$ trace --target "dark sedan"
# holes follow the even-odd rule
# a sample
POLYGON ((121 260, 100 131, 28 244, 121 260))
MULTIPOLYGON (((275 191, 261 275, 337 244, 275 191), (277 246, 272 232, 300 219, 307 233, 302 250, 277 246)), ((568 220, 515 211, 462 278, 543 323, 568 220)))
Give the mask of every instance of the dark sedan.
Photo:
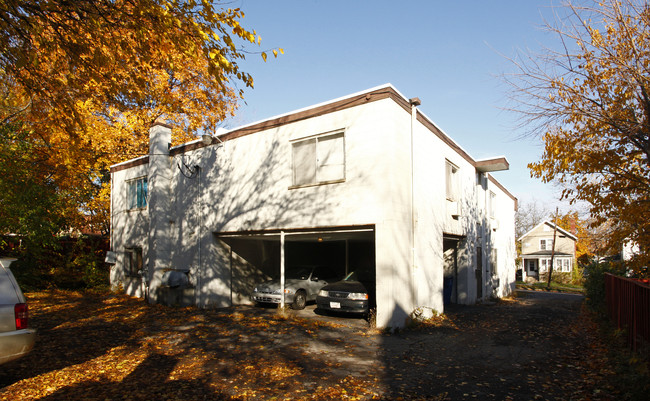
POLYGON ((354 313, 359 314, 368 314, 370 306, 370 295, 366 285, 361 282, 359 276, 356 272, 352 272, 342 280, 334 283, 328 284, 319 290, 316 300, 318 310, 322 311, 354 313))

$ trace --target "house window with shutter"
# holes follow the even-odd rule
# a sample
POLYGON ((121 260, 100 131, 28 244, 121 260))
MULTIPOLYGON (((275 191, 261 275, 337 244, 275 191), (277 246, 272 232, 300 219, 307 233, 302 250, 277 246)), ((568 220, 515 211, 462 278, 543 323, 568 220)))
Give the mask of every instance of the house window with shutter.
POLYGON ((540 250, 552 250, 553 246, 553 240, 551 239, 540 239, 540 250))
POLYGON ((344 136, 343 132, 325 134, 295 141, 292 144, 293 178, 293 186, 295 187, 340 182, 345 180, 345 153, 344 136))

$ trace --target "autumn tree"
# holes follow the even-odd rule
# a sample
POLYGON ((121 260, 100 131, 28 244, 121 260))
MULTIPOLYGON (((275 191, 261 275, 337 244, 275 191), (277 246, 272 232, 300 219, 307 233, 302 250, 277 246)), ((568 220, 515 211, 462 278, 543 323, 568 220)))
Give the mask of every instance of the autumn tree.
POLYGON ((517 240, 525 234, 539 224, 551 217, 551 211, 545 205, 541 204, 537 201, 534 200, 529 202, 519 202, 515 215, 515 233, 517 240))
MULTIPOLYGON (((48 210, 73 225, 90 224, 97 228, 106 228, 108 221, 109 181, 107 172, 110 165, 146 153, 149 125, 161 116, 175 127, 174 140, 183 142, 203 132, 212 132, 224 119, 233 114, 244 87, 252 87, 254 79, 237 65, 248 54, 244 44, 259 46, 261 37, 241 25, 244 14, 241 10, 207 0, 0 0, 0 123, 4 144, 0 170, 12 169, 11 150, 21 145, 31 169, 19 172, 22 178, 0 176, 1 185, 16 193, 26 181, 43 186, 44 193, 53 189, 58 201, 48 210)), ((0 215, 15 213, 8 200, 0 203, 0 215)), ((3 232, 14 228, 5 224, 3 232)))
POLYGON ((519 71, 507 79, 515 87, 514 96, 531 131, 541 135, 545 145, 541 160, 529 164, 531 174, 545 182, 557 182, 563 189, 561 198, 588 203, 594 226, 609 220, 618 222, 607 241, 614 245, 629 240, 639 243, 642 253, 636 262, 642 264, 650 263, 650 7, 647 2, 634 0, 604 0, 600 3, 583 2, 566 5, 557 15, 557 20, 546 26, 559 40, 559 47, 513 60, 519 71))

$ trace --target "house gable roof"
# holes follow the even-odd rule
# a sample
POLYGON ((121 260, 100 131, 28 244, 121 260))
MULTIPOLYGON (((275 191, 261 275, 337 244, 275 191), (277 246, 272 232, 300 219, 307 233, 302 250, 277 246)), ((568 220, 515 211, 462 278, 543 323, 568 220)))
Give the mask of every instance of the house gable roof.
MULTIPOLYGON (((528 236, 540 227, 544 225, 547 225, 551 227, 551 228, 555 228, 557 226, 553 223, 548 221, 543 221, 523 235, 518 239, 520 241, 524 239, 524 238, 528 236)), ((557 227, 557 231, 575 241, 577 241, 577 236, 574 235, 562 228, 558 226, 557 227)))
MULTIPOLYGON (((170 156, 180 155, 186 152, 256 133, 264 130, 281 126, 376 101, 390 99, 407 112, 411 113, 411 102, 389 83, 363 91, 301 109, 235 128, 213 138, 211 142, 207 144, 199 139, 170 148, 170 156)), ((439 128, 432 120, 416 108, 416 116, 417 120, 480 172, 495 171, 486 167, 490 165, 499 164, 500 168, 509 166, 504 156, 486 161, 476 161, 458 144, 439 128)), ((114 172, 148 163, 148 155, 135 159, 111 166, 110 172, 114 172)), ((491 175, 487 174, 489 179, 493 183, 517 203, 517 199, 491 175)))

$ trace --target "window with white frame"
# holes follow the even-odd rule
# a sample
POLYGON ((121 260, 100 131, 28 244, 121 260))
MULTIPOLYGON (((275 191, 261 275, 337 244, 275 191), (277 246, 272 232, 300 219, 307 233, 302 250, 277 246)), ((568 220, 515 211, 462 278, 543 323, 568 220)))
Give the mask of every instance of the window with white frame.
MULTIPOLYGON (((554 258, 553 270, 556 272, 571 272, 571 258, 554 258)), ((547 259, 540 259, 540 271, 545 272, 549 270, 551 263, 551 259, 549 258, 547 259)))
POLYGON ((446 199, 450 201, 458 201, 459 197, 459 173, 458 175, 459 168, 448 160, 446 162, 446 199))
POLYGON ((147 177, 141 177, 126 182, 127 188, 127 205, 129 210, 136 209, 141 209, 146 208, 147 204, 148 186, 147 177))
POLYGON ((550 261, 550 259, 541 259, 539 260, 540 266, 539 272, 544 272, 548 270, 548 265, 550 261))
POLYGON ((496 195, 494 192, 490 191, 489 190, 487 202, 489 204, 487 205, 488 213, 490 218, 495 218, 495 209, 496 195))
POLYGON ((570 272, 571 270, 571 259, 569 258, 563 258, 560 260, 561 264, 561 271, 564 272, 570 272))
POLYGON ((342 131, 335 133, 331 133, 294 141, 292 145, 293 171, 293 186, 301 186, 335 182, 341 181, 345 179, 345 154, 344 135, 342 131))
POLYGON ((553 239, 540 239, 540 245, 539 249, 542 250, 552 250, 553 246, 553 239))

